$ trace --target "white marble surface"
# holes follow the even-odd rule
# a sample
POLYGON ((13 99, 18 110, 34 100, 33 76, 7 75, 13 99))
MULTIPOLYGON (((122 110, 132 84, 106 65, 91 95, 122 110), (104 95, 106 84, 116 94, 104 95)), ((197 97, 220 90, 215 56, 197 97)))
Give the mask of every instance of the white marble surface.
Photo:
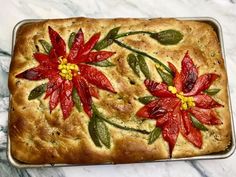
MULTIPOLYGON (((99 17, 149 17, 147 18, 156 17, 214 17, 220 22, 223 28, 224 44, 225 46, 230 89, 233 102, 233 110, 236 110, 236 104, 233 99, 236 98, 236 79, 235 81, 236 62, 235 58, 236 54, 236 0, 173 0, 116 0, 62 0, 0 0, 1 7, 0 14, 0 97, 0 177, 8 177, 12 176, 29 177, 37 176, 44 177, 49 176, 62 177, 66 176, 75 177, 82 176, 101 177, 99 176, 108 177, 112 176, 115 177, 127 176, 148 177, 157 176, 172 177, 170 176, 178 177, 182 176, 199 177, 201 176, 206 177, 231 177, 236 176, 236 154, 227 159, 219 160, 209 160, 205 161, 201 160, 190 162, 188 161, 163 163, 165 162, 155 163, 149 163, 122 165, 92 166, 85 166, 57 168, 29 169, 20 170, 15 168, 8 164, 5 156, 6 140, 8 99, 7 80, 7 74, 9 67, 11 49, 12 31, 15 24, 21 20, 25 19, 46 18, 62 18, 76 16, 99 17)), ((236 111, 233 112, 235 118, 236 111)))

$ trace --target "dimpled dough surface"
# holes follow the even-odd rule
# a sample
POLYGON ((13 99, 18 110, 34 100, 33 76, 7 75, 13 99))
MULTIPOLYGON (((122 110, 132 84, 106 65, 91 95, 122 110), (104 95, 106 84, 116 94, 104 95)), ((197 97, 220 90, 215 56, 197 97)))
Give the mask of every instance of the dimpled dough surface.
MULTIPOLYGON (((126 163, 142 161, 151 161, 159 159, 166 159, 170 158, 168 145, 161 135, 151 146, 147 143, 148 135, 135 132, 122 130, 107 124, 111 137, 111 145, 110 149, 105 147, 99 148, 95 146, 88 132, 88 124, 90 119, 84 111, 78 112, 74 106, 70 116, 65 120, 63 119, 60 104, 50 113, 48 99, 43 99, 44 96, 33 100, 28 101, 28 96, 31 90, 42 83, 46 83, 47 79, 38 81, 32 81, 16 78, 16 75, 30 68, 37 66, 38 62, 33 57, 33 53, 36 52, 36 44, 41 52, 43 49, 39 42, 40 38, 49 42, 48 25, 60 34, 67 44, 68 39, 71 32, 77 32, 81 27, 84 33, 86 42, 94 33, 101 32, 100 40, 106 35, 109 30, 115 27, 121 27, 119 33, 130 31, 140 31, 138 30, 159 32, 168 29, 174 29, 179 31, 183 34, 183 38, 177 45, 162 45, 155 40, 143 34, 131 35, 118 40, 121 41, 137 49, 145 52, 157 58, 165 64, 170 60, 180 71, 182 58, 187 51, 199 69, 199 75, 206 73, 213 72, 219 74, 220 78, 215 81, 211 87, 222 89, 217 95, 212 97, 225 107, 217 108, 217 113, 223 124, 216 126, 206 126, 208 131, 201 131, 203 138, 203 144, 201 149, 195 147, 190 143, 180 134, 179 135, 173 152, 172 157, 187 157, 208 154, 225 150, 230 143, 231 137, 231 130, 227 91, 227 78, 224 67, 224 62, 221 53, 218 39, 216 34, 211 26, 205 23, 190 21, 181 21, 174 19, 102 19, 74 18, 70 19, 48 20, 38 22, 26 23, 17 30, 15 47, 10 69, 9 82, 9 87, 11 95, 10 104, 9 129, 11 144, 11 153, 14 158, 22 162, 33 164, 58 163, 99 164, 108 162, 117 163, 126 163)), ((110 81, 117 94, 99 89, 99 99, 93 98, 93 102, 106 117, 119 124, 124 124, 130 127, 144 129, 150 132, 155 126, 155 120, 146 120, 142 121, 134 115, 143 105, 137 99, 143 96, 150 95, 143 83, 145 79, 144 75, 137 77, 129 66, 126 59, 130 51, 115 44, 112 44, 104 50, 117 52, 108 59, 116 65, 113 67, 95 67, 102 71, 110 81), (131 85, 130 80, 134 81, 131 85)), ((151 79, 156 81, 161 82, 161 78, 156 71, 155 64, 152 60, 145 59, 151 72, 151 79)))

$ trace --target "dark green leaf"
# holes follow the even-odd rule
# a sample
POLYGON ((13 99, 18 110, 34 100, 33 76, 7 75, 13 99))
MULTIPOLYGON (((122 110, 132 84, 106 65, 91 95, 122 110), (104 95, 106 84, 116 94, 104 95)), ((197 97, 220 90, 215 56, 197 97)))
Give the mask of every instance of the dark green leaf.
POLYGON ((97 134, 101 142, 108 148, 110 148, 110 134, 106 125, 103 121, 103 120, 98 118, 97 120, 96 118, 96 126, 97 134))
POLYGON ((152 101, 157 97, 154 96, 146 96, 138 98, 139 102, 144 103, 142 104, 146 104, 152 101))
POLYGON ((90 63, 90 64, 101 67, 111 67, 116 65, 107 60, 104 60, 99 62, 94 63, 90 63))
POLYGON ((52 47, 47 41, 43 40, 39 40, 40 43, 44 49, 44 50, 48 55, 52 47))
POLYGON ((73 87, 72 96, 73 102, 74 102, 76 107, 79 112, 83 111, 82 110, 82 108, 80 98, 78 94, 76 89, 74 88, 73 87))
POLYGON ((206 131, 208 130, 204 125, 193 116, 191 114, 190 118, 191 117, 192 122, 195 127, 201 130, 206 131))
POLYGON ((102 146, 99 140, 97 133, 97 127, 96 129, 97 122, 96 124, 97 118, 93 116, 90 120, 89 125, 88 123, 88 128, 90 136, 92 140, 97 147, 102 147, 102 146))
POLYGON ((212 96, 213 95, 217 94, 221 89, 210 89, 203 91, 207 94, 212 96))
POLYGON ((143 56, 138 54, 137 56, 138 60, 138 63, 140 68, 142 72, 148 80, 149 78, 150 80, 150 74, 148 66, 143 56))
POLYGON ((178 31, 172 29, 168 29, 170 30, 167 30, 156 33, 151 34, 150 37, 154 38, 155 39, 160 43, 164 45, 173 45, 178 43, 183 39, 183 35, 178 31))
POLYGON ((173 86, 173 76, 163 71, 159 68, 157 68, 157 70, 161 77, 163 81, 164 82, 169 86, 173 86))
POLYGON ((75 39, 76 33, 74 32, 72 32, 69 37, 68 42, 68 46, 70 50, 75 39))
POLYGON ((161 129, 157 127, 156 128, 155 127, 151 133, 150 133, 148 141, 148 144, 151 144, 155 142, 160 135, 161 133, 161 129))
POLYGON ((128 63, 131 68, 135 74, 139 77, 140 77, 139 72, 139 66, 136 56, 133 54, 129 54, 127 58, 128 63))
POLYGON ((95 45, 94 49, 99 51, 100 50, 101 50, 107 47, 113 43, 113 40, 117 34, 120 28, 121 27, 118 27, 111 29, 106 36, 95 45))
POLYGON ((47 86, 47 84, 43 84, 41 85, 40 85, 36 87, 32 90, 31 91, 28 97, 28 100, 32 100, 37 98, 43 94, 46 90, 47 86))

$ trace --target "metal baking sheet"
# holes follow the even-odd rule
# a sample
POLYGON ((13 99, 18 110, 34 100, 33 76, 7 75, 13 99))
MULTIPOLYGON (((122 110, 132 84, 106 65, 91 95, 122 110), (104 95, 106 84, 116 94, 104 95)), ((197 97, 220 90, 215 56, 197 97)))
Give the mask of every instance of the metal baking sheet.
MULTIPOLYGON (((230 156, 234 153, 236 145, 235 144, 235 132, 233 118, 232 110, 230 93, 229 91, 229 87, 228 85, 229 110, 230 108, 231 124, 232 136, 231 143, 228 148, 224 151, 212 154, 199 156, 180 158, 175 158, 165 159, 152 161, 150 162, 168 162, 175 161, 194 160, 201 160, 218 159, 222 159, 226 158, 230 156)), ((227 74, 226 64, 226 60, 224 48, 223 37, 222 29, 220 24, 216 19, 209 17, 199 17, 201 18, 195 17, 173 17, 180 20, 190 20, 203 22, 208 24, 211 25, 217 34, 220 43, 221 51, 223 57, 225 62, 225 66, 226 74, 227 74)), ((77 166, 83 166, 80 164, 29 164, 21 162, 15 159, 14 158, 11 154, 11 147, 10 138, 8 134, 8 137, 7 142, 8 140, 7 155, 9 160, 12 165, 18 168, 25 168, 46 167, 52 167, 56 166, 56 167, 77 166)), ((23 20, 16 24, 13 30, 12 39, 12 54, 13 52, 15 43, 16 33, 19 27, 24 24, 32 22, 38 22, 43 20, 45 19, 37 20, 33 19, 29 19, 27 20, 23 20)), ((107 163, 103 164, 98 164, 100 165, 104 165, 113 164, 111 163, 107 163)), ((139 162, 142 163, 146 163, 144 162, 139 162)))

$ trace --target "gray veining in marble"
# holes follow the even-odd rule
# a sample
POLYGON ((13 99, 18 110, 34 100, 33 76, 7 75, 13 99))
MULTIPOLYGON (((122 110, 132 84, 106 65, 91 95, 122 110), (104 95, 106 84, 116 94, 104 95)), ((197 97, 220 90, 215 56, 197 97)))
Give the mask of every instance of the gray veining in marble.
MULTIPOLYGON (((87 166, 60 168, 28 169, 16 169, 9 164, 6 157, 7 112, 8 108, 8 99, 9 93, 7 87, 7 78, 10 61, 12 30, 15 24, 21 20, 25 19, 40 18, 63 18, 75 16, 100 17, 145 17, 149 18, 154 17, 197 17, 207 16, 216 18, 221 24, 223 28, 224 42, 225 46, 230 89, 232 98, 236 98, 236 82, 235 78, 236 64, 235 55, 236 57, 236 0, 171 0, 169 1, 163 0, 80 0, 13 0, 0 0, 1 4, 0 19, 1 28, 0 29, 0 177, 45 177, 49 176, 54 177, 76 177, 80 176, 103 177, 119 177, 123 176, 152 177, 154 176, 175 177, 189 176, 194 177, 231 177, 236 176, 236 154, 227 159, 219 160, 171 162, 172 163, 153 163, 99 166, 87 166)), ((236 110, 236 105, 233 101, 233 110, 236 110)), ((234 117, 236 116, 236 111, 233 111, 234 117)))

